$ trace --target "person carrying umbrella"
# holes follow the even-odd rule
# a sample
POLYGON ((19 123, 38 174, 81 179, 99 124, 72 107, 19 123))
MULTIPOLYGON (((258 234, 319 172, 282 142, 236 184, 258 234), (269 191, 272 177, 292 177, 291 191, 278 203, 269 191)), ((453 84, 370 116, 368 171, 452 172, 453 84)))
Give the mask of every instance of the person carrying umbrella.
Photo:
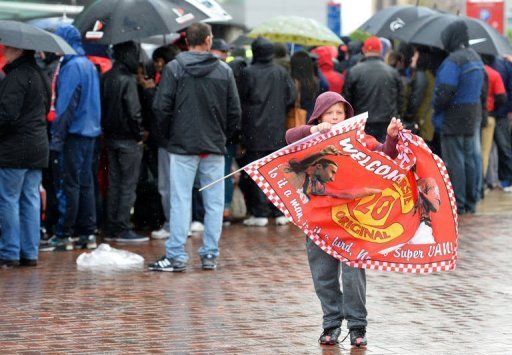
POLYGON ((7 63, 4 69, 6 76, 0 83, 0 268, 19 265, 26 266, 37 266, 40 231, 40 198, 39 189, 42 177, 42 169, 48 166, 49 149, 46 128, 46 115, 50 108, 50 99, 51 95, 50 84, 37 65, 34 57, 35 51, 6 45, 4 53, 7 63))
POLYGON ((442 155, 452 182, 457 202, 458 214, 474 213, 477 198, 474 187, 477 182, 477 173, 474 156, 475 152, 475 134, 479 129, 482 108, 481 103, 482 88, 484 83, 484 66, 479 56, 469 45, 469 39, 468 28, 464 21, 458 20, 447 26, 441 35, 444 47, 450 54, 443 62, 436 74, 433 105, 434 109, 433 121, 435 128, 440 134, 442 155))
POLYGON ((136 197, 136 189, 140 171, 143 151, 142 147, 144 135, 141 108, 136 79, 136 75, 139 63, 139 47, 132 41, 116 44, 113 48, 113 57, 115 61, 113 68, 103 76, 101 84, 102 114, 102 126, 108 152, 109 169, 109 181, 107 207, 107 240, 121 242, 139 242, 146 241, 150 238, 134 233, 130 220, 130 212, 133 207, 136 197))
POLYGON ((59 153, 63 179, 62 189, 65 200, 65 211, 60 211, 55 235, 49 241, 50 248, 68 250, 72 250, 74 246, 79 247, 85 247, 91 249, 96 247, 96 239, 94 233, 96 229, 96 214, 92 166, 95 141, 101 132, 100 121, 101 117, 99 75, 93 63, 86 58, 81 42, 80 32, 73 26, 65 24, 58 27, 55 34, 62 38, 75 49, 77 55, 65 55, 62 61, 56 84, 57 98, 55 108, 56 117, 51 130, 52 135, 51 149, 59 153), (78 236, 78 241, 73 245, 71 237, 75 232, 78 236))

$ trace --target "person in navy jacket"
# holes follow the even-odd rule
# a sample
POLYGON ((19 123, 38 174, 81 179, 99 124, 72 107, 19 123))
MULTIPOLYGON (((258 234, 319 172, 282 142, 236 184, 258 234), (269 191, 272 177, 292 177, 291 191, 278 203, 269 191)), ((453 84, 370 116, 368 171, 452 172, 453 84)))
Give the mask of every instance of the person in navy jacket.
POLYGON ((482 115, 482 89, 484 81, 484 67, 479 55, 473 49, 469 48, 469 38, 467 25, 461 20, 451 23, 442 33, 442 39, 444 47, 450 54, 443 62, 438 70, 435 81, 434 100, 434 115, 433 120, 436 131, 440 133, 442 156, 451 179, 456 197, 459 214, 474 213, 477 198, 474 187, 476 183, 477 173, 475 162, 475 134, 480 131, 480 122, 482 115))

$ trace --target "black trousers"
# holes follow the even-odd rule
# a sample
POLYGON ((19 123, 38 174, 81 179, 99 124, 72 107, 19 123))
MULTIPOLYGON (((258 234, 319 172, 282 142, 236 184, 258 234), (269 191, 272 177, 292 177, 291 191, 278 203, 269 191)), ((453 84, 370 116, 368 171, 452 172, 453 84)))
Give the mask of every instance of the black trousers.
MULTIPOLYGON (((247 175, 246 184, 246 190, 247 206, 249 213, 255 217, 263 218, 266 217, 278 217, 283 215, 267 198, 255 182, 247 175)), ((274 151, 247 151, 244 162, 246 164, 253 162, 272 153, 274 151)))
POLYGON ((512 146, 508 120, 507 116, 502 118, 496 118, 496 125, 494 133, 494 140, 497 146, 498 152, 498 174, 501 181, 512 181, 512 146))
POLYGON ((107 233, 112 234, 120 234, 132 229, 130 218, 130 213, 136 198, 136 189, 139 176, 142 156, 142 146, 131 140, 109 140, 107 143, 109 167, 109 182, 107 202, 107 233))

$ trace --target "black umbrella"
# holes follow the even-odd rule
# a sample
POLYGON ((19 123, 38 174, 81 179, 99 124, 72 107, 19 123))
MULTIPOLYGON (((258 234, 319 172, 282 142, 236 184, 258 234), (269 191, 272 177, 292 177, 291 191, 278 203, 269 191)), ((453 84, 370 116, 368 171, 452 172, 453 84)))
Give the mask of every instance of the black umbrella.
POLYGON ((470 47, 480 54, 496 55, 503 56, 512 54, 512 47, 506 38, 501 35, 491 26, 480 20, 464 16, 460 16, 438 13, 433 15, 422 18, 412 23, 408 24, 396 31, 395 38, 409 43, 430 46, 444 49, 441 39, 441 33, 450 24, 457 20, 463 20, 468 27, 470 47))
POLYGON ((37 51, 52 52, 60 54, 76 54, 72 47, 64 40, 60 37, 49 32, 29 24, 15 21, 4 20, 0 20, 0 44, 21 49, 33 50, 37 51))
POLYGON ((98 0, 89 6, 75 19, 74 24, 85 38, 105 44, 114 44, 132 40, 136 40, 156 35, 161 35, 176 32, 187 27, 193 23, 206 19, 207 15, 184 0, 98 0))
POLYGON ((395 38, 395 32, 402 27, 425 16, 431 15, 436 13, 436 11, 425 7, 419 6, 403 5, 405 6, 392 6, 379 11, 358 28, 359 30, 382 37, 393 39, 395 38))

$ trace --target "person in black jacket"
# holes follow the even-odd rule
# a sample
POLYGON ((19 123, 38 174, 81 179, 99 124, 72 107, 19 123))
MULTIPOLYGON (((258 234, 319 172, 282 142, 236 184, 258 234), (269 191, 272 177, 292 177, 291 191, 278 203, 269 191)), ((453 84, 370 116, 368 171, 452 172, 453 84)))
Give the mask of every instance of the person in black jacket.
MULTIPOLYGON (((246 164, 259 159, 286 145, 285 137, 286 127, 286 115, 288 110, 294 103, 296 94, 294 81, 284 68, 272 62, 274 54, 274 48, 272 42, 260 37, 252 42, 253 62, 245 71, 241 91, 241 99, 243 108, 242 131, 243 143, 246 149, 246 164)), ((276 223, 281 225, 289 222, 276 208, 271 207, 265 195, 257 185, 251 180, 247 185, 248 205, 252 216, 244 221, 244 225, 255 226, 267 226, 268 218, 272 213, 277 216, 276 223)))
MULTIPOLYGON (((194 181, 197 172, 202 187, 222 178, 224 173, 224 160, 226 142, 239 128, 241 111, 237 89, 232 71, 228 65, 209 53, 212 43, 211 26, 203 23, 194 23, 187 29, 186 34, 190 50, 179 54, 175 59, 166 65, 154 101, 153 108, 158 127, 169 127, 167 148, 170 160, 170 187, 171 191, 170 216, 171 234, 166 243, 166 255, 148 266, 150 270, 180 272, 186 270, 188 257, 185 247, 191 219, 191 203, 194 181)), ((211 270, 216 268, 219 251, 218 243, 221 235, 224 204, 224 183, 217 183, 202 192, 205 209, 203 244, 199 251, 203 269, 211 270)))
POLYGON ((6 76, 0 83, 0 268, 19 265, 32 266, 37 264, 40 233, 40 209, 41 203, 39 191, 42 177, 42 169, 48 167, 49 147, 46 129, 46 115, 49 111, 51 91, 49 82, 37 65, 34 56, 34 51, 5 46, 5 56, 8 63, 4 68, 6 76))
POLYGON ((373 136, 380 142, 384 142, 386 138, 386 130, 392 117, 399 117, 399 110, 402 106, 403 97, 402 93, 403 87, 401 79, 397 70, 385 64, 380 55, 382 45, 380 41, 377 37, 369 37, 364 43, 363 48, 364 58, 357 64, 348 71, 343 90, 343 96, 353 105, 356 115, 368 111, 369 115, 365 128, 365 132, 373 136))
MULTIPOLYGON (((147 165, 152 174, 156 170, 157 184, 157 189, 161 199, 161 206, 163 218, 163 224, 162 228, 151 233, 151 237, 155 239, 167 239, 170 234, 169 219, 170 205, 170 198, 169 155, 166 149, 168 144, 167 140, 168 130, 164 127, 157 127, 157 123, 152 110, 153 101, 156 91, 161 79, 162 72, 168 62, 172 61, 180 51, 178 47, 174 45, 166 45, 158 48, 152 53, 152 57, 155 74, 154 78, 145 79, 143 75, 139 77, 139 87, 142 98, 142 109, 143 121, 148 122, 145 126, 149 128, 149 136, 146 142, 147 149, 145 152, 147 158, 151 157, 156 154, 152 153, 156 147, 157 165, 155 169, 149 161, 147 165)), ((145 190, 144 195, 139 194, 136 202, 134 215, 135 219, 147 219, 148 213, 155 212, 147 205, 150 203, 154 204, 151 198, 151 191, 150 184, 146 184, 139 182, 144 188, 139 187, 141 193, 145 190)), ((143 174, 140 180, 143 180, 143 174)))
POLYGON ((145 241, 149 238, 133 233, 130 219, 130 213, 136 199, 136 188, 139 175, 142 156, 143 131, 141 109, 136 79, 135 75, 138 68, 139 49, 134 42, 123 42, 114 46, 113 57, 115 61, 113 68, 103 76, 101 85, 102 99, 102 126, 108 152, 109 170, 109 182, 107 203, 106 240, 112 240, 120 242, 136 242, 145 241))

